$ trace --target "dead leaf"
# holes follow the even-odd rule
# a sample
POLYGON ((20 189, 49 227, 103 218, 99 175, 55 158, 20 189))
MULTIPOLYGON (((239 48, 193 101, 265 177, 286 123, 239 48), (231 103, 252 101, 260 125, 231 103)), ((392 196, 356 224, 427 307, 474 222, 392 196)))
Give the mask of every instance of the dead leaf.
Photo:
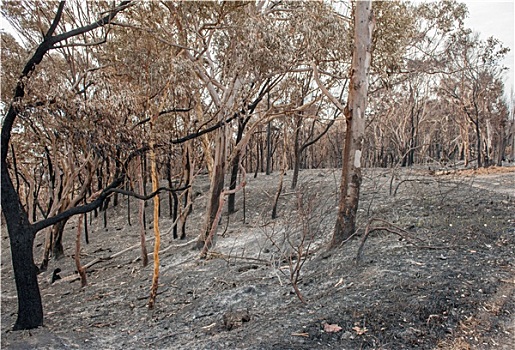
POLYGON ((335 324, 329 324, 325 323, 324 326, 324 331, 327 333, 335 333, 341 331, 342 329, 339 325, 335 324))
POLYGON ((362 327, 356 326, 352 328, 358 335, 362 335, 364 334, 369 330, 365 327, 361 328, 362 327))

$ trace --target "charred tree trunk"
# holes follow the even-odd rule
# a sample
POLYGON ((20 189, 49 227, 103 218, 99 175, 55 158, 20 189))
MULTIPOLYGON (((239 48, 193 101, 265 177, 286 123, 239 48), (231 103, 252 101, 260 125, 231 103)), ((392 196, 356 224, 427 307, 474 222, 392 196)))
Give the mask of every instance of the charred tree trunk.
POLYGON ((84 233, 85 243, 88 244, 89 244, 89 235, 88 228, 87 217, 88 219, 87 213, 85 213, 83 214, 84 226, 84 233))
POLYGON ((53 243, 52 248, 52 255, 56 260, 60 259, 65 256, 64 255, 64 249, 62 241, 65 226, 68 220, 69 219, 66 219, 61 221, 52 227, 52 232, 53 240, 52 238, 53 243))
MULTIPOLYGON (((111 167, 109 158, 105 158, 105 181, 100 182, 98 190, 100 190, 104 187, 104 183, 108 183, 109 181, 111 172, 110 171, 110 167, 111 167)), ((112 197, 108 197, 109 201, 105 201, 102 206, 101 205, 100 211, 106 211, 109 205, 109 202, 111 198, 112 197)), ((108 226, 107 225, 106 219, 104 216, 104 227, 108 226)))
MULTIPOLYGON (((20 202, 8 172, 8 167, 4 157, 2 157, 1 168, 1 195, 2 209, 7 227, 11 244, 12 263, 13 267, 18 299, 18 314, 16 322, 14 326, 14 330, 28 329, 36 328, 43 325, 43 310, 41 297, 38 285, 37 275, 38 269, 34 263, 33 250, 33 245, 35 233, 29 222, 28 215, 20 202)), ((3 146, 2 152, 7 152, 3 146)))
POLYGON ((327 133, 330 128, 334 123, 338 114, 335 112, 334 118, 329 122, 324 130, 317 136, 310 141, 306 142, 301 146, 297 145, 297 131, 296 129, 295 141, 294 148, 295 146, 294 157, 294 162, 293 166, 294 170, 292 180, 291 189, 295 189, 297 185, 298 181, 298 177, 299 173, 301 160, 305 150, 317 142, 327 133))
POLYGON ((502 162, 505 157, 506 148, 507 142, 508 141, 506 135, 505 137, 506 124, 506 120, 503 119, 501 123, 500 127, 498 130, 495 154, 495 165, 498 166, 502 166, 502 162))
MULTIPOLYGON (((168 159, 166 165, 166 175, 169 189, 173 187, 172 179, 172 175, 171 162, 172 161, 171 157, 172 151, 171 146, 170 144, 168 159)), ((169 211, 169 218, 173 218, 173 210, 174 206, 172 200, 173 200, 171 191, 168 193, 169 211)))
MULTIPOLYGON (((100 191, 102 187, 102 168, 103 164, 99 164, 101 165, 96 169, 97 185, 96 191, 91 190, 93 191, 92 192, 100 191)), ((95 209, 94 212, 94 218, 97 218, 99 210, 95 209)))
POLYGON ((261 134, 260 133, 259 140, 259 153, 260 157, 259 164, 259 168, 261 173, 265 172, 265 148, 263 138, 261 134))
POLYGON ((483 166, 482 155, 482 144, 480 127, 478 117, 474 122, 475 129, 476 133, 477 142, 476 145, 477 151, 476 149, 477 155, 477 167, 480 168, 483 166))
POLYGON ((80 242, 82 227, 83 216, 79 216, 77 228, 76 239, 75 260, 77 272, 78 272, 80 277, 81 283, 81 287, 85 287, 87 284, 86 272, 85 268, 83 268, 81 263, 80 260, 80 253, 81 247, 80 242))
POLYGON ((266 175, 270 175, 272 171, 272 143, 271 126, 271 122, 267 122, 266 135, 266 175))
POLYGON ((192 191, 191 187, 193 180, 193 167, 191 154, 191 143, 189 143, 185 146, 185 150, 183 156, 183 164, 184 168, 183 173, 183 179, 186 188, 184 194, 184 198, 183 207, 181 211, 180 217, 181 229, 181 234, 180 238, 181 240, 186 238, 186 227, 187 219, 188 215, 192 212, 192 191), (186 210, 188 212, 182 212, 182 210, 186 210))
MULTIPOLYGON (((176 222, 178 215, 179 200, 176 192, 168 192, 172 194, 173 200, 173 222, 176 222)), ((173 228, 173 238, 176 239, 178 238, 178 226, 176 223, 173 228)))
MULTIPOLYGON (((232 165, 231 168, 231 173, 229 189, 232 190, 236 188, 237 183, 238 171, 239 167, 238 166, 240 159, 240 154, 238 153, 233 159, 232 165)), ((235 207, 236 198, 236 194, 235 193, 231 193, 228 198, 228 213, 231 214, 236 212, 235 207)))
POLYGON ((284 176, 288 166, 287 163, 287 147, 286 149, 287 141, 287 133, 286 122, 284 128, 284 134, 283 151, 281 165, 279 180, 278 186, 274 200, 272 210, 271 218, 275 220, 278 216, 277 213, 278 205, 281 193, 283 188, 284 176))
POLYGON ((258 171, 264 172, 263 171, 263 160, 262 162, 263 147, 262 142, 260 134, 257 138, 256 143, 256 167, 254 175, 254 178, 257 178, 258 171))
POLYGON ((297 185, 299 172, 300 168, 301 154, 302 151, 300 143, 300 136, 302 125, 303 120, 302 116, 297 116, 297 120, 296 125, 294 139, 294 149, 293 156, 294 154, 293 165, 293 174, 292 178, 291 189, 295 189, 297 185))
MULTIPOLYGON (((238 151, 232 160, 231 169, 231 175, 230 179, 229 190, 233 190, 236 188, 240 159, 241 155, 238 151)), ((248 120, 249 119, 245 120, 243 116, 238 119, 238 129, 236 137, 236 141, 235 144, 238 145, 241 141, 243 137, 243 132, 248 120)), ((228 197, 228 213, 231 214, 235 212, 235 205, 236 193, 230 193, 228 197)))
POLYGON ((3 120, 0 143, 1 201, 2 209, 7 227, 11 246, 12 262, 18 296, 18 315, 14 326, 14 330, 31 329, 43 325, 43 313, 42 302, 37 279, 37 268, 34 263, 33 250, 34 237, 37 231, 43 229, 30 224, 28 215, 22 204, 11 179, 8 168, 7 156, 13 127, 19 112, 16 105, 21 102, 25 94, 25 85, 38 64, 42 62, 44 56, 58 43, 68 39, 85 33, 110 23, 117 13, 123 10, 131 2, 123 2, 101 19, 91 24, 57 35, 53 35, 58 26, 64 11, 65 2, 61 1, 51 24, 44 36, 44 40, 39 45, 24 67, 20 75, 14 91, 13 98, 8 111, 3 120))

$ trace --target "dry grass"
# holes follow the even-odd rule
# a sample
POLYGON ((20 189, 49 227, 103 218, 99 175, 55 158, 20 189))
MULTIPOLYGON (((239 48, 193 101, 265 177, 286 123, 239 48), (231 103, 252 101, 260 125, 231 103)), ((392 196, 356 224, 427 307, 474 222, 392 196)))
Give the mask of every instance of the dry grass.
POLYGON ((475 169, 465 169, 447 170, 439 171, 435 172, 435 175, 451 175, 449 174, 456 175, 464 176, 485 175, 500 174, 515 173, 515 166, 507 167, 503 167, 493 166, 491 167, 475 169))
POLYGON ((447 350, 471 350, 472 348, 468 342, 467 341, 460 337, 452 340, 451 341, 447 340, 440 342, 437 347, 438 349, 447 350))

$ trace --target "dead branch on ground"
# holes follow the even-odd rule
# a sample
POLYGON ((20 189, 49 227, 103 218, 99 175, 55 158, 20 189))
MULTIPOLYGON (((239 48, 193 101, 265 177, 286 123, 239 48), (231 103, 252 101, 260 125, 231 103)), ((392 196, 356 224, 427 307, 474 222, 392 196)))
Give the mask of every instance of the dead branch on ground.
MULTIPOLYGON (((358 250, 356 258, 356 264, 358 264, 362 258, 364 245, 370 234, 375 231, 386 231, 395 234, 399 236, 403 239, 417 248, 422 249, 446 249, 453 248, 450 246, 433 246, 417 244, 413 240, 408 237, 410 234, 409 232, 383 219, 377 218, 371 218, 368 222, 366 226, 362 241, 358 250), (371 227, 373 222, 380 222, 384 225, 380 226, 371 227)), ((413 239, 421 243, 425 243, 424 241, 414 236, 413 239)))
MULTIPOLYGON (((81 267, 85 271, 89 268, 101 262, 109 261, 118 257, 125 253, 135 249, 141 247, 141 242, 133 245, 106 257, 98 257, 94 259, 81 267)), ((169 246, 159 251, 159 254, 163 254, 173 248, 182 248, 190 245, 194 245, 197 239, 193 239, 189 241, 184 243, 169 246)), ((65 277, 58 281, 65 282, 63 281, 73 282, 81 278, 77 273, 73 274, 65 277)), ((151 237, 146 240, 146 242, 151 242, 156 238, 151 237)), ((153 252, 147 254, 148 258, 153 256, 153 252)), ((171 230, 161 235, 162 236, 170 234, 171 230)), ((173 223, 175 223, 180 219, 178 219, 173 223)), ((142 258, 140 257, 134 261, 142 258)))
POLYGON ((220 258, 225 260, 228 261, 232 259, 250 261, 263 264, 266 265, 271 265, 271 262, 268 260, 250 257, 240 256, 228 254, 226 254, 219 252, 214 251, 210 251, 207 253, 208 257, 216 258, 220 258))

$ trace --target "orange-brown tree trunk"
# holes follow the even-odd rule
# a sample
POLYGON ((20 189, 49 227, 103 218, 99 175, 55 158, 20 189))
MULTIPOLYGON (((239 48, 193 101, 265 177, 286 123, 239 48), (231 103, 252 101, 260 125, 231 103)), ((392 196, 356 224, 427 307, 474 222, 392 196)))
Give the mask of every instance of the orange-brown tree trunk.
MULTIPOLYGON (((216 131, 215 151, 215 155, 213 163, 213 170, 211 174, 211 183, 209 196, 206 213, 206 220, 204 224, 203 230, 198 240, 197 245, 198 248, 203 248, 206 243, 219 207, 219 201, 224 185, 224 180, 226 168, 226 143, 227 141, 226 128, 222 127, 216 131)), ((214 246, 216 242, 216 234, 210 244, 210 245, 214 246)))
POLYGON ((345 111, 347 129, 345 139, 343 154, 342 177, 341 182, 338 215, 332 240, 331 247, 336 247, 350 237, 355 231, 357 210, 358 208, 360 188, 362 180, 361 163, 361 156, 365 127, 365 114, 367 102, 368 82, 368 74, 371 62, 372 48, 372 34, 374 27, 374 21, 372 13, 372 1, 356 1, 354 12, 354 44, 348 100, 347 107, 345 111))
MULTIPOLYGON (((151 290, 148 306, 151 310, 154 306, 158 287, 160 262, 159 258, 160 240, 159 217, 159 209, 160 203, 159 194, 156 194, 153 199, 154 204, 153 217, 154 221, 153 224, 155 241, 154 242, 154 249, 153 256, 154 266, 151 290)), ((151 134, 150 151, 151 169, 152 187, 152 191, 156 192, 159 186, 159 180, 157 168, 157 163, 155 149, 155 142, 154 125, 156 117, 151 118, 151 134)))

